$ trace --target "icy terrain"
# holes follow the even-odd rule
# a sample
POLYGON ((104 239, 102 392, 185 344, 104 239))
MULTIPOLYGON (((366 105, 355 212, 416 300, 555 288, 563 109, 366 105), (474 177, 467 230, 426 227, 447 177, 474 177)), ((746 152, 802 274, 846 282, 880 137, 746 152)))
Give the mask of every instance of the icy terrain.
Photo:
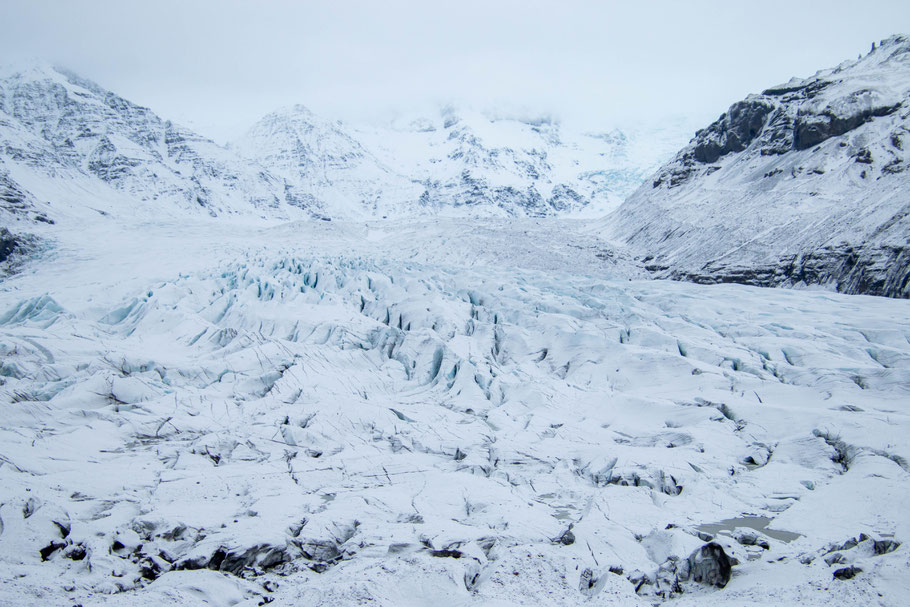
POLYGON ((576 133, 545 117, 508 117, 451 110, 370 128, 327 121, 298 106, 270 114, 234 145, 223 148, 69 72, 43 66, 0 72, 0 226, 0 305, 0 605, 494 605, 898 605, 910 597, 910 515, 910 316, 907 301, 827 292, 651 281, 653 276, 774 285, 819 284, 845 291, 906 296, 907 40, 897 36, 858 61, 749 97, 705 130, 604 222, 586 219, 616 206, 661 159, 676 127, 653 132, 576 133))
POLYGON ((862 58, 763 91, 731 106, 717 121, 701 131, 679 154, 612 214, 601 220, 598 233, 630 246, 656 275, 706 282, 740 282, 765 286, 819 284, 844 292, 910 297, 910 220, 908 138, 910 130, 910 37, 896 36, 881 42, 862 58))
POLYGON ((0 285, 0 408, 0 605, 520 605, 741 604, 897 605, 908 597, 910 317, 904 300, 727 285, 710 286, 640 280, 637 268, 590 237, 573 237, 568 223, 509 221, 478 230, 474 222, 454 220, 396 223, 303 222, 274 226, 203 220, 125 222, 109 219, 51 225, 57 245, 0 285), (724 566, 737 561, 724 588, 724 566))

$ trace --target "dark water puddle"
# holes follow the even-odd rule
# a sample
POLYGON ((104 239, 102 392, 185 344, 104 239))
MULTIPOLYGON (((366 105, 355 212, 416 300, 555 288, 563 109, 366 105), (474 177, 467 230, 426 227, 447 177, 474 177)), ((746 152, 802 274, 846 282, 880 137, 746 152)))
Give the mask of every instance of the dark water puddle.
POLYGON ((801 534, 788 531, 777 530, 768 528, 769 523, 773 520, 763 516, 744 516, 723 520, 717 523, 705 524, 696 527, 696 530, 713 535, 723 532, 731 532, 738 528, 749 528, 759 532, 773 539, 787 543, 801 537, 801 534))

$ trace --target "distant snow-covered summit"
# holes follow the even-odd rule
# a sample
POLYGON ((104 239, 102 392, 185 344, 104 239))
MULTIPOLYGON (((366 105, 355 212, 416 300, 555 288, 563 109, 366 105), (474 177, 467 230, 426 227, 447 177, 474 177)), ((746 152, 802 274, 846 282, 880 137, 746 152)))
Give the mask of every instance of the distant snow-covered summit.
MULTIPOLYGON (((230 147, 251 160, 264 165, 309 194, 331 214, 353 217, 417 215, 482 216, 547 216, 565 214, 596 216, 615 208, 670 151, 666 144, 641 145, 656 140, 655 132, 621 132, 590 134, 570 132, 550 118, 508 117, 444 108, 439 113, 400 118, 388 125, 350 125, 321 119, 300 105, 270 113, 230 147)), ((665 130, 671 146, 684 140, 682 128, 665 130)))

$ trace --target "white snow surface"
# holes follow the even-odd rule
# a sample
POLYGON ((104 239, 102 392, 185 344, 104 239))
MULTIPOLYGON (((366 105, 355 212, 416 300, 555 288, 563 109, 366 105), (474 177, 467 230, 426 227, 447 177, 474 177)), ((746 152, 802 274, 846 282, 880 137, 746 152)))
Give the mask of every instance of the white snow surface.
POLYGON ((0 605, 70 605, 613 605, 654 604, 673 593, 678 605, 898 605, 909 596, 910 320, 908 301, 820 292, 638 280, 636 267, 570 221, 433 219, 410 222, 301 222, 281 224, 87 216, 36 229, 55 245, 0 285, 0 605), (788 543, 757 531, 769 548, 739 543, 751 529, 718 534, 716 541, 740 562, 723 590, 689 581, 674 589, 661 574, 703 544, 696 527, 742 516, 766 516, 769 529, 800 534, 788 543), (851 564, 863 570, 850 580, 832 579, 832 572, 851 564), (876 555, 872 541, 901 541, 896 550, 876 555), (863 532, 872 539, 832 551, 863 532), (575 542, 559 541, 570 528, 575 542))

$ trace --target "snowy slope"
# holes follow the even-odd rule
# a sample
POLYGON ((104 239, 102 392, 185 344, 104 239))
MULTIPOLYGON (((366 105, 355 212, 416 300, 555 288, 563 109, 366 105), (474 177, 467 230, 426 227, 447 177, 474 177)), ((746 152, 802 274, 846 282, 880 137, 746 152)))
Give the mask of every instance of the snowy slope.
POLYGON ((309 204, 320 205, 328 216, 339 217, 378 216, 392 211, 403 212, 414 203, 420 192, 419 187, 407 177, 389 168, 343 129, 342 125, 321 119, 300 104, 271 113, 258 122, 239 140, 230 146, 240 154, 280 174, 290 183, 297 185, 309 204))
POLYGON ((39 64, 21 68, 5 68, 0 74, 0 181, 5 213, 22 204, 56 221, 69 213, 81 214, 97 212, 159 216, 246 214, 279 218, 305 217, 307 207, 294 198, 284 182, 204 138, 65 70, 39 64))
POLYGON ((731 281, 762 285, 795 284, 826 284, 845 292, 910 297, 910 201, 907 196, 910 180, 907 151, 910 116, 910 39, 898 36, 884 41, 866 56, 801 80, 796 79, 734 104, 719 120, 700 132, 676 157, 599 225, 601 235, 630 245, 659 276, 685 278, 703 282, 731 281))
POLYGON ((436 115, 400 117, 388 125, 350 125, 323 120, 300 105, 268 114, 231 148, 276 172, 323 203, 329 215, 353 218, 427 215, 466 216, 535 217, 567 214, 596 216, 612 209, 685 140, 685 126, 674 123, 658 131, 639 129, 590 134, 570 132, 550 118, 511 118, 446 108, 436 115))
POLYGON ((622 261, 601 267, 596 249, 575 241, 577 255, 551 255, 549 268, 538 267, 548 242, 538 222, 505 222, 462 242, 474 222, 346 224, 307 221, 269 228, 189 219, 128 224, 112 220, 81 232, 60 224, 58 249, 0 286, 0 486, 0 604, 165 605, 361 605, 647 605, 675 596, 674 604, 828 605, 834 591, 841 605, 899 604, 907 594, 910 398, 910 331, 904 301, 821 293, 629 280, 622 261), (738 563, 724 589, 705 583, 702 551, 708 536, 738 563), (851 566, 863 570, 849 581, 832 577, 851 566), (495 248, 494 261, 472 251, 495 248))

